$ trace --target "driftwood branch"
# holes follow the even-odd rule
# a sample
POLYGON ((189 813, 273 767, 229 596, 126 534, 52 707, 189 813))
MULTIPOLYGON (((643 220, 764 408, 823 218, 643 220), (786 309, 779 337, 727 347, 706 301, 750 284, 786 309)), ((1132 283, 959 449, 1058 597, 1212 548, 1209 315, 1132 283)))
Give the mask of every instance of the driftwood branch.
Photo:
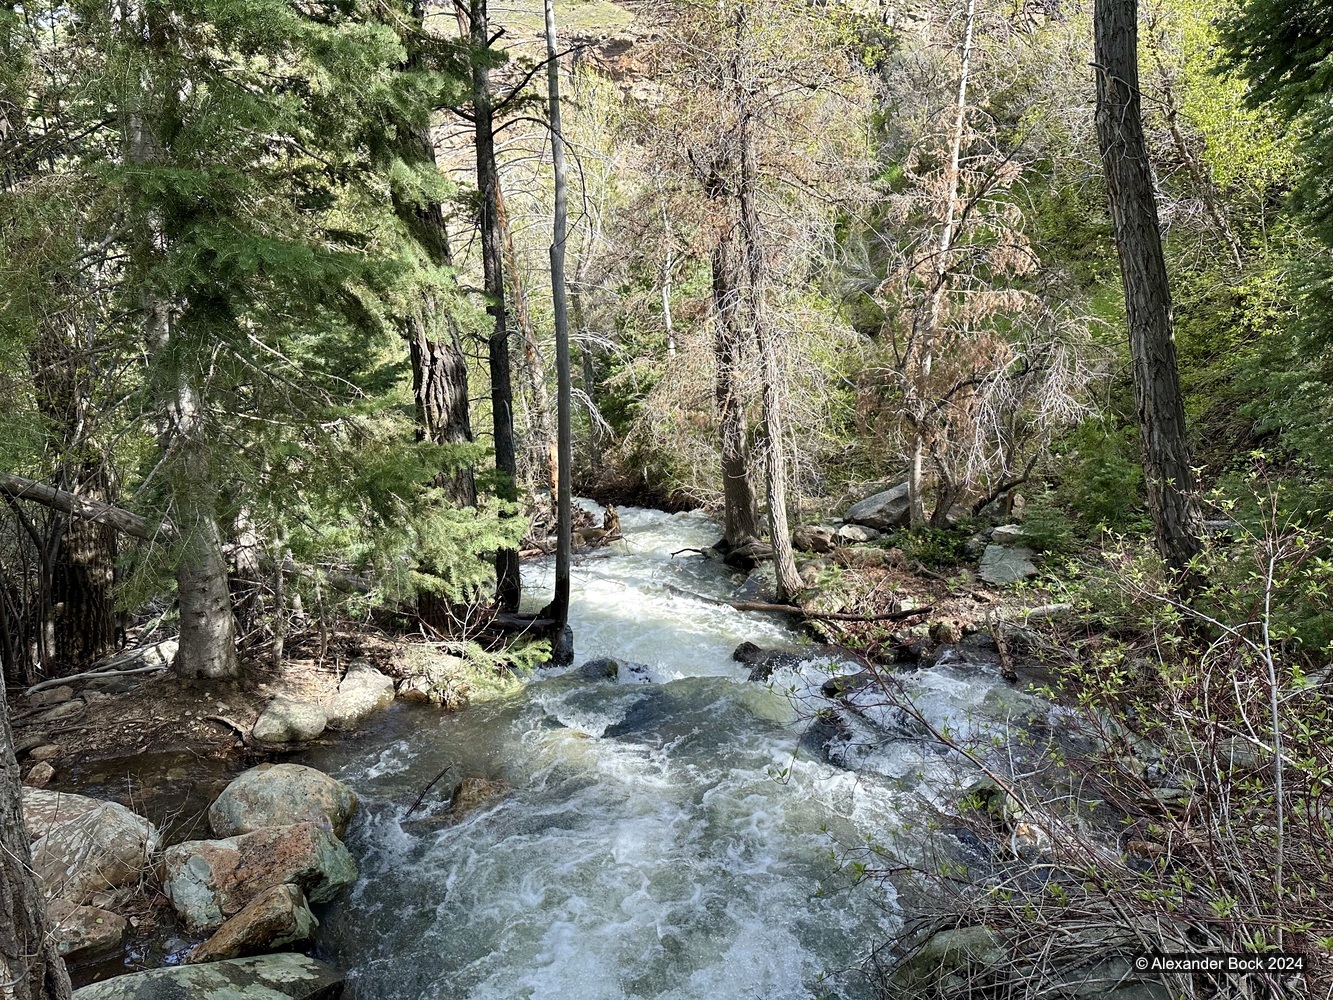
POLYGON ((721 601, 721 603, 742 611, 782 613, 797 615, 810 619, 849 622, 874 622, 899 621, 930 614, 934 609, 930 607, 903 610, 870 615, 863 615, 835 612, 822 612, 806 609, 798 606, 757 602, 721 601))
POLYGON ((453 764, 447 766, 436 775, 423 789, 404 816, 404 820, 410 817, 416 810, 420 806, 426 795, 434 785, 440 781, 449 771, 453 769, 453 764))
POLYGON ((122 670, 110 670, 86 672, 64 677, 54 678, 40 683, 27 690, 28 695, 48 688, 57 687, 74 682, 82 681, 106 677, 119 677, 165 670, 169 668, 170 664, 163 664, 146 666, 122 670))
POLYGON ((177 533, 174 526, 164 522, 156 523, 124 509, 108 504, 91 501, 76 494, 9 473, 0 473, 0 493, 18 499, 32 501, 81 519, 107 525, 125 534, 148 541, 174 539, 177 533))
POLYGON ((666 588, 669 592, 706 603, 722 606, 727 606, 740 611, 791 614, 809 619, 851 622, 866 622, 899 621, 926 615, 934 611, 933 607, 897 611, 871 615, 862 615, 837 612, 819 612, 794 605, 749 601, 737 601, 716 599, 667 584, 666 588))

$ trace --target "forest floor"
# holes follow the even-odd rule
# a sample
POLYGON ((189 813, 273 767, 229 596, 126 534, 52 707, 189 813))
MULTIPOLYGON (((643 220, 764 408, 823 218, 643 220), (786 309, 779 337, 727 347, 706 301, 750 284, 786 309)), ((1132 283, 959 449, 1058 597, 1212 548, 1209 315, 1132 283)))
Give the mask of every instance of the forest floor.
MULTIPOLYGON (((336 637, 321 661, 298 647, 295 656, 276 664, 268 657, 247 659, 239 680, 182 680, 166 672, 80 680, 16 701, 12 720, 20 756, 39 747, 51 749, 38 753, 59 771, 63 762, 167 752, 188 753, 197 757, 226 756, 240 745, 238 731, 249 732, 266 704, 279 694, 298 701, 325 704, 332 698, 351 658, 367 659, 392 676, 396 645, 388 637, 371 633, 336 637)), ((284 745, 271 747, 272 754, 283 753, 284 745)))

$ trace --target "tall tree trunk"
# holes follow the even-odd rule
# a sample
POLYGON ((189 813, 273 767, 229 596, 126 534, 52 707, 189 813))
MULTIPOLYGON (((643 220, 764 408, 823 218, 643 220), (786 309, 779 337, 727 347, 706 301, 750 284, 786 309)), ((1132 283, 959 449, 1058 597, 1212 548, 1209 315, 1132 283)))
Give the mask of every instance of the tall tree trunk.
POLYGON ((761 408, 765 440, 766 490, 778 601, 787 602, 804 588, 795 564, 792 540, 788 524, 785 434, 783 424, 786 380, 780 345, 776 341, 776 332, 769 325, 765 299, 766 274, 755 192, 758 183, 752 138, 747 113, 742 112, 740 147, 740 195, 741 209, 740 230, 747 267, 748 310, 762 366, 761 408))
MULTIPOLYGON (((924 324, 919 336, 920 347, 915 382, 915 413, 911 421, 912 453, 908 480, 909 494, 909 523, 914 529, 926 526, 924 466, 930 435, 928 411, 931 405, 929 383, 935 356, 939 349, 940 329, 955 239, 961 175, 960 169, 961 155, 967 120, 966 115, 975 25, 976 1, 968 0, 960 66, 959 85, 950 142, 950 156, 945 185, 945 216, 938 243, 931 293, 924 324)), ((940 520, 941 512, 937 503, 934 521, 940 520)))
MULTIPOLYGON (((158 411, 158 441, 169 479, 173 523, 179 535, 176 575, 180 618, 179 646, 173 670, 182 678, 235 678, 241 673, 236 647, 237 630, 231 602, 227 563, 216 508, 217 498, 210 467, 210 441, 204 403, 195 381, 181 325, 186 319, 181 305, 156 288, 142 288, 140 296, 145 342, 153 368, 151 378, 158 411)), ((162 154, 141 118, 134 114, 129 119, 126 152, 128 161, 145 166, 157 165, 162 154)), ((171 242, 170 229, 158 211, 152 210, 140 222, 139 239, 144 257, 150 258, 171 242)))
POLYGON ((158 438, 164 455, 174 456, 169 472, 175 525, 180 535, 176 574, 180 619, 179 647, 173 668, 182 678, 235 678, 240 672, 236 645, 237 639, 222 532, 217 518, 203 403, 186 367, 190 361, 180 357, 173 329, 174 310, 154 296, 145 295, 146 339, 158 371, 158 405, 163 414, 158 438))
MULTIPOLYGON (((73 668, 87 667, 114 648, 116 637, 116 617, 114 607, 115 568, 118 551, 116 532, 109 526, 71 517, 65 526, 53 577, 52 598, 55 609, 54 650, 57 663, 73 668)), ((90 501, 109 503, 115 496, 110 476, 100 462, 85 464, 78 470, 76 492, 90 501)))
POLYGON ((58 954, 56 937, 48 932, 44 899, 32 870, 29 838, 22 814, 20 772, 5 698, 0 697, 0 996, 7 1000, 70 1000, 71 988, 64 962, 58 954))
POLYGON ((1173 330, 1172 303, 1141 116, 1137 45, 1137 0, 1096 0, 1094 13, 1095 61, 1097 69, 1097 128, 1125 294, 1138 420, 1141 434, 1148 499, 1157 547, 1167 565, 1179 573, 1200 550, 1203 525, 1191 466, 1173 330))
MULTIPOLYGON (((67 288, 64 276, 56 275, 52 281, 58 289, 55 300, 67 302, 44 322, 29 355, 36 404, 56 438, 60 464, 55 479, 63 487, 94 502, 114 503, 115 483, 96 444, 91 439, 95 423, 91 397, 97 323, 89 321, 85 332, 70 301, 90 297, 86 279, 76 275, 77 288, 67 288)), ((114 647, 115 626, 113 584, 118 547, 114 529, 76 518, 62 515, 53 526, 48 606, 55 664, 78 670, 105 655, 114 647)))
POLYGON ((570 571, 572 547, 572 380, 565 280, 567 189, 559 85, 559 65, 553 0, 545 0, 545 15, 550 123, 554 176, 554 226, 550 256, 556 348, 558 437, 557 516, 557 545, 553 599, 545 614, 554 621, 552 640, 556 647, 572 657, 572 649, 565 648, 562 641, 567 623, 570 597, 570 571))
POLYGON ((720 234, 712 253, 712 292, 716 323, 715 352, 717 372, 716 397, 718 405, 722 480, 724 504, 724 538, 728 545, 735 548, 759 537, 757 504, 751 477, 748 430, 744 399, 740 389, 738 370, 743 348, 743 336, 739 313, 740 301, 731 249, 732 236, 729 229, 720 234))
MULTIPOLYGON (((467 361, 457 328, 433 290, 426 287, 416 309, 411 310, 402 323, 412 369, 418 440, 443 445, 472 443, 467 361)), ((394 208, 432 265, 442 268, 452 266, 452 256, 443 207, 439 202, 407 202, 394 191, 394 208)), ((422 590, 418 596, 418 614, 429 627, 443 634, 451 634, 466 611, 445 595, 422 590)), ((476 507, 477 497, 474 470, 469 466, 441 468, 435 482, 458 508, 476 507)), ((413 126, 405 138, 409 156, 417 162, 436 166, 436 152, 429 125, 413 126)), ((412 0, 413 31, 425 34, 425 4, 422 0, 412 0)), ((419 61, 419 55, 409 47, 409 64, 419 61)), ((425 566, 426 572, 433 572, 435 567, 425 566)))
MULTIPOLYGON (((488 340, 495 461, 501 482, 498 491, 503 500, 517 501, 517 469, 513 430, 513 398, 505 301, 499 179, 495 156, 493 104, 489 70, 484 59, 475 59, 473 65, 473 101, 478 190, 481 196, 480 224, 484 290, 489 300, 488 311, 494 318, 493 330, 488 340)), ((497 602, 504 611, 516 611, 521 598, 521 582, 517 549, 500 549, 496 554, 497 602)), ((475 48, 481 52, 490 46, 486 0, 471 0, 469 24, 470 38, 475 48)))

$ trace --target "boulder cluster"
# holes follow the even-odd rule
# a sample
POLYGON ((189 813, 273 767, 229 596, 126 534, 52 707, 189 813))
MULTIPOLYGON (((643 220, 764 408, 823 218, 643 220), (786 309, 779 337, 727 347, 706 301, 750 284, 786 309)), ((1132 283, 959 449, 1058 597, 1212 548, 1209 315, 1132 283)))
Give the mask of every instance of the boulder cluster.
MULTIPOLYGON (((160 835, 154 824, 120 804, 78 795, 25 787, 23 795, 24 818, 32 840, 34 867, 47 901, 48 914, 62 954, 73 956, 109 950, 121 944, 130 924, 121 914, 144 884, 158 884, 187 932, 208 937, 187 956, 190 964, 226 962, 306 944, 319 924, 310 905, 328 902, 357 880, 357 866, 341 839, 358 802, 352 788, 308 766, 284 763, 259 765, 236 777, 211 805, 206 816, 215 839, 186 841, 160 851, 160 835)), ((328 995, 327 985, 338 976, 325 966, 301 956, 271 955, 202 974, 180 967, 124 977, 79 991, 80 1000, 167 995, 174 989, 204 989, 247 980, 254 990, 274 977, 294 985, 295 992, 272 994, 307 998, 328 995), (139 992, 132 981, 142 976, 156 977, 139 992)))

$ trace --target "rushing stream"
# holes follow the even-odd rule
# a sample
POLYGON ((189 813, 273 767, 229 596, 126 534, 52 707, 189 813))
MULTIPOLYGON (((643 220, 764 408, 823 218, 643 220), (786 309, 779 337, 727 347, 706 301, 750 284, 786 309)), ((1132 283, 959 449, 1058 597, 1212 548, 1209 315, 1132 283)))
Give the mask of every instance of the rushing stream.
MULTIPOLYGON (((319 950, 348 972, 352 1000, 562 1000, 871 997, 870 987, 857 971, 871 946, 902 923, 898 904, 887 889, 849 887, 832 856, 872 840, 899 838, 957 787, 956 764, 918 740, 852 739, 836 765, 799 745, 825 678, 856 666, 815 662, 776 674, 772 685, 753 683, 729 654, 743 640, 768 648, 800 649, 799 639, 779 620, 689 598, 680 591, 726 597, 736 585, 717 563, 675 550, 712 544, 718 530, 701 515, 622 510, 625 541, 576 565, 571 618, 580 663, 603 655, 643 665, 612 682, 582 680, 573 672, 532 682, 518 695, 486 701, 455 715, 396 705, 366 737, 321 751, 309 760, 355 786, 363 803, 347 839, 363 870, 358 886, 324 918, 319 950), (453 825, 416 822, 444 812, 449 786, 467 774, 503 781, 511 792, 453 825), (407 824, 404 813, 423 788, 447 764, 453 768, 407 824)), ((1032 707, 985 678, 994 673, 960 665, 927 671, 913 680, 931 713, 958 726, 1032 707)), ((525 584, 539 596, 548 593, 550 566, 532 566, 525 584)))

